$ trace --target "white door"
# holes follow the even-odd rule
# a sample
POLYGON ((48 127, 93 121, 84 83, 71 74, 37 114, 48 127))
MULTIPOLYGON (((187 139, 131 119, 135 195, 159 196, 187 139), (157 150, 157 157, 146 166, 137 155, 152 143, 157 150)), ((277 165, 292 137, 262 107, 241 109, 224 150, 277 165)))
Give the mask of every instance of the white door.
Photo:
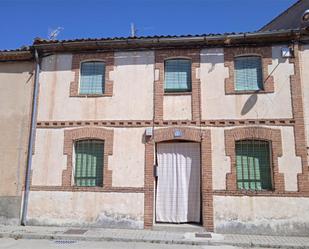
POLYGON ((158 180, 157 178, 156 205, 156 221, 159 222, 180 223, 191 222, 200 222, 200 144, 196 143, 161 143, 157 145, 158 180))

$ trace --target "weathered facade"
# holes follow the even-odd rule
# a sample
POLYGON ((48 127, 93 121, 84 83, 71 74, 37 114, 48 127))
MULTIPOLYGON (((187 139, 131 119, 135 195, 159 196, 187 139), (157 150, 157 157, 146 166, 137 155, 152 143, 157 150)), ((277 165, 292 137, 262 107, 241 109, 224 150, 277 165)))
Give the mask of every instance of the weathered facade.
POLYGON ((25 170, 26 166, 29 136, 32 99, 34 64, 31 59, 32 57, 29 51, 6 51, 0 53, 0 97, 1 101, 0 108, 0 126, 1 130, 0 139, 0 156, 1 160, 0 167, 0 224, 20 224, 20 219, 22 196, 22 190, 24 183, 25 170))
POLYGON ((252 34, 252 41, 243 37, 221 36, 211 45, 211 37, 198 41, 191 41, 185 37, 177 37, 174 43, 163 37, 160 44, 156 43, 150 38, 125 40, 126 45, 118 44, 108 48, 105 41, 63 41, 51 42, 37 40, 34 46, 43 57, 41 63, 36 135, 31 180, 31 187, 27 217, 28 224, 51 225, 89 225, 109 227, 151 228, 156 222, 156 191, 158 179, 155 175, 154 165, 158 164, 157 146, 167 142, 176 146, 179 141, 200 144, 200 184, 201 198, 199 223, 209 231, 286 234, 304 234, 308 232, 309 218, 304 214, 309 211, 309 194, 307 144, 308 111, 306 103, 309 92, 306 85, 307 46, 292 42, 300 33, 283 33, 279 36, 270 32, 267 37, 260 37, 259 33, 252 34), (270 147, 271 189, 265 190, 239 188, 237 168, 237 141, 267 141, 270 147), (87 140, 104 141, 102 185, 89 186, 77 185, 76 174, 77 142, 87 140), (260 90, 252 91, 235 91, 235 58, 244 55, 258 55, 261 59, 261 69, 264 87, 260 90), (191 89, 184 92, 169 92, 165 91, 166 59, 184 59, 191 61, 191 89), (81 94, 81 64, 88 61, 101 61, 105 63, 105 91, 101 94, 81 94), (287 58, 282 57, 282 48, 290 48, 294 55, 287 58))
POLYGON ((29 74, 34 68, 31 55, 28 62, 0 62, 0 81, 5 87, 2 99, 12 112, 3 111, 3 115, 11 114, 1 126, 9 132, 3 135, 14 150, 13 158, 8 157, 8 145, 2 143, 4 155, 8 158, 1 174, 4 180, 0 182, 1 200, 0 216, 12 217, 16 223, 19 218, 22 187, 26 191, 29 182, 30 193, 25 195, 27 206, 23 214, 26 224, 39 225, 119 227, 126 228, 151 228, 162 222, 177 224, 192 222, 204 227, 207 231, 241 233, 304 235, 309 233, 309 167, 308 163, 309 135, 309 55, 308 30, 298 27, 294 29, 235 34, 167 37, 151 37, 54 41, 37 39, 28 52, 39 56, 35 63, 39 63, 37 108, 33 149, 28 166, 29 180, 23 187, 24 169, 29 135, 33 84, 33 77, 29 74), (16 102, 11 89, 21 95, 16 102), (10 85, 11 76, 16 85, 10 85))

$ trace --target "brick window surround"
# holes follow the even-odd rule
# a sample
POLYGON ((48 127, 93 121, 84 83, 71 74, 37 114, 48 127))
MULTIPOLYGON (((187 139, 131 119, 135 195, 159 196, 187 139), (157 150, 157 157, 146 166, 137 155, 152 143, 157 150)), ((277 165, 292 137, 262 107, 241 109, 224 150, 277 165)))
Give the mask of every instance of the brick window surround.
POLYGON ((72 63, 72 70, 74 73, 74 79, 75 80, 70 83, 70 97, 111 97, 113 94, 113 81, 109 78, 110 76, 110 72, 114 70, 114 53, 112 52, 106 52, 102 53, 97 52, 99 53, 75 53, 73 54, 72 63), (104 90, 105 90, 103 94, 79 94, 79 89, 80 73, 81 63, 87 61, 101 61, 105 63, 105 85, 104 90))
POLYGON ((212 180, 211 144, 210 130, 201 130, 197 128, 179 127, 170 127, 168 128, 162 128, 154 130, 153 138, 146 140, 145 147, 145 164, 144 189, 145 193, 144 198, 144 228, 150 228, 153 226, 154 218, 154 192, 155 190, 154 185, 155 179, 153 174, 153 170, 155 161, 155 144, 164 141, 172 141, 183 140, 200 143, 201 147, 201 171, 202 213, 202 222, 207 231, 213 231, 214 227, 213 216, 213 203, 212 180), (179 130, 183 133, 182 137, 176 138, 174 136, 175 130, 179 130))
POLYGON ((236 162, 235 142, 241 140, 248 140, 252 139, 257 140, 265 140, 270 142, 271 150, 271 162, 272 182, 273 192, 280 193, 285 191, 284 180, 284 175, 281 173, 279 173, 278 158, 282 156, 282 145, 281 132, 279 129, 275 129, 259 127, 248 127, 244 128, 236 128, 228 130, 225 130, 225 147, 226 155, 230 157, 231 161, 231 171, 227 174, 226 189, 229 191, 238 191, 241 193, 246 194, 246 192, 252 193, 252 190, 237 190, 236 162))
MULTIPOLYGON (((73 152, 74 142, 80 140, 89 139, 104 140, 104 154, 103 177, 103 187, 95 187, 95 188, 110 189, 112 186, 112 171, 108 169, 108 156, 113 154, 113 130, 110 130, 102 128, 86 127, 88 128, 81 128, 66 130, 64 132, 64 153, 67 157, 67 167, 62 173, 62 186, 69 187, 74 186, 74 183, 72 182, 73 164, 73 152)), ((92 188, 94 187, 85 187, 88 188, 92 188)))
POLYGON ((228 68, 229 72, 229 77, 225 79, 225 94, 238 94, 259 93, 274 93, 274 81, 273 76, 269 75, 268 66, 272 64, 272 47, 268 46, 269 47, 224 47, 224 66, 228 68), (263 85, 264 90, 244 91, 235 91, 235 67, 234 62, 235 58, 240 56, 260 56, 262 61, 263 85))
POLYGON ((200 66, 200 49, 172 49, 167 50, 155 50, 155 70, 159 70, 159 79, 155 80, 154 95, 155 121, 163 121, 163 107, 164 95, 186 95, 190 94, 192 98, 191 97, 192 120, 196 121, 200 120, 200 84, 200 80, 197 76, 196 71, 200 66), (167 93, 164 92, 164 65, 165 60, 172 59, 191 59, 191 92, 187 92, 167 93))

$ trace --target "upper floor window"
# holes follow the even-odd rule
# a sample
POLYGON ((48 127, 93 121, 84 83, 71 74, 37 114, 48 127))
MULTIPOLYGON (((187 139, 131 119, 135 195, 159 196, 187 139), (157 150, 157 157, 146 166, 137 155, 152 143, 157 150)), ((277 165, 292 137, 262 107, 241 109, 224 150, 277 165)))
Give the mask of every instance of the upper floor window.
POLYGON ((79 94, 104 94, 105 80, 105 66, 104 62, 96 61, 87 61, 89 62, 85 62, 81 63, 80 78, 79 94))
POLYGON ((83 140, 75 142, 75 173, 74 178, 76 186, 103 186, 103 175, 104 153, 104 142, 100 140, 83 140))
POLYGON ((170 59, 165 61, 164 76, 164 88, 165 92, 186 92, 191 91, 191 61, 187 59, 170 59))
POLYGON ((271 190, 272 188, 271 166, 270 147, 270 143, 266 141, 256 140, 243 140, 239 141, 236 141, 235 147, 236 153, 236 165, 237 181, 237 185, 238 189, 243 190, 271 190))
POLYGON ((250 91, 263 90, 263 79, 262 66, 261 57, 257 56, 239 56, 241 57, 236 57, 234 61, 235 65, 235 90, 238 91, 250 91))

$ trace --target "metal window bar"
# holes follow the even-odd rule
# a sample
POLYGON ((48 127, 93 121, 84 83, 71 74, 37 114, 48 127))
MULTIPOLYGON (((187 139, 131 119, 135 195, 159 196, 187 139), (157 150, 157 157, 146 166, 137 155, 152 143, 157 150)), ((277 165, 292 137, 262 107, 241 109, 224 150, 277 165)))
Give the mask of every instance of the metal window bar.
POLYGON ((104 142, 99 140, 83 140, 75 142, 75 174, 74 178, 76 186, 103 186, 103 176, 104 154, 104 142))
POLYGON ((94 61, 90 61, 92 62, 84 62, 81 64, 80 79, 80 84, 79 93, 82 94, 102 94, 104 93, 105 83, 105 64, 102 62, 94 61))
POLYGON ((165 61, 164 78, 164 86, 165 92, 174 92, 191 91, 191 61, 187 59, 171 59, 165 61))
POLYGON ((236 163, 237 185, 238 189, 247 190, 271 190, 272 188, 271 166, 270 157, 270 144, 268 141, 254 140, 241 140, 236 142, 235 146, 236 154, 236 163))
POLYGON ((239 57, 236 57, 234 61, 235 67, 235 90, 238 91, 246 91, 263 90, 263 81, 262 64, 261 57, 257 56, 243 56, 239 57))

